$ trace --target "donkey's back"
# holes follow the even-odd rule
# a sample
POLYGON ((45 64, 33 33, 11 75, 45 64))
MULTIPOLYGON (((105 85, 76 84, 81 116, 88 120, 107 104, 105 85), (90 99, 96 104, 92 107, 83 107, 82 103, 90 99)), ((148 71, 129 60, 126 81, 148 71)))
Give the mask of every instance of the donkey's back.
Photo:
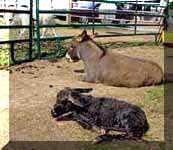
POLYGON ((98 76, 97 78, 102 82, 110 85, 119 86, 135 87, 144 86, 155 85, 161 83, 163 79, 163 72, 161 68, 157 63, 147 60, 140 58, 131 57, 116 53, 107 52, 107 54, 103 57, 102 57, 98 63, 97 72, 99 72, 98 76))

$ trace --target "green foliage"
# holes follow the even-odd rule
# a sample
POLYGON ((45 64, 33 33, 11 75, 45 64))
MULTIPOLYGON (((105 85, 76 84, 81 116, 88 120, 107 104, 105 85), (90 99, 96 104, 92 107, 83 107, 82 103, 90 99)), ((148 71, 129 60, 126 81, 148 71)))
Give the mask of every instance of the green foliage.
POLYGON ((169 7, 171 9, 173 9, 173 2, 170 2, 169 7))
POLYGON ((0 66, 9 65, 9 53, 8 49, 4 48, 0 48, 0 66))
POLYGON ((65 56, 68 48, 64 46, 66 45, 65 44, 64 41, 50 41, 52 42, 47 42, 41 43, 41 57, 46 58, 60 58, 65 56))
POLYGON ((3 25, 4 23, 4 19, 0 17, 0 25, 3 25))
POLYGON ((58 44, 60 45, 56 48, 58 49, 57 54, 58 57, 64 57, 66 55, 67 49, 67 48, 62 45, 65 45, 63 41, 62 41, 58 44))
POLYGON ((159 113, 163 113, 164 105, 163 107, 164 103, 164 87, 162 86, 154 88, 153 89, 147 90, 143 100, 141 104, 138 104, 142 107, 148 108, 150 111, 151 112, 159 113))

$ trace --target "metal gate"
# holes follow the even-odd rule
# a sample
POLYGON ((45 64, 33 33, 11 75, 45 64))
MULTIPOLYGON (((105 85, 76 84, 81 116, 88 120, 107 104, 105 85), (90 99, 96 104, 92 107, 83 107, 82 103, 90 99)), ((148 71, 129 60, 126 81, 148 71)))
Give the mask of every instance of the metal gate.
MULTIPOLYGON (((110 12, 112 11, 103 11, 97 10, 94 8, 89 12, 91 17, 87 17, 92 20, 91 23, 82 24, 80 23, 58 24, 53 25, 47 24, 40 24, 40 14, 68 14, 74 17, 81 17, 81 15, 85 15, 86 12, 83 12, 79 10, 70 9, 46 10, 39 10, 40 0, 35 0, 36 8, 36 17, 35 22, 37 23, 33 23, 33 0, 30 0, 30 10, 26 11, 22 10, 14 10, 0 9, 0 13, 2 12, 21 13, 25 13, 30 15, 29 20, 30 18, 30 24, 26 26, 22 25, 2 25, 1 24, 0 29, 18 29, 27 28, 29 31, 29 39, 10 40, 8 41, 0 41, 0 44, 9 44, 10 46, 10 53, 11 59, 13 63, 18 63, 27 61, 31 61, 36 58, 42 58, 42 55, 41 42, 51 41, 55 41, 56 42, 58 46, 56 52, 52 55, 58 56, 60 52, 60 41, 68 39, 73 37, 71 36, 67 36, 47 37, 41 38, 40 35, 40 29, 45 28, 53 28, 57 27, 59 28, 63 27, 68 28, 87 28, 92 29, 93 33, 94 33, 97 28, 114 27, 122 28, 123 27, 132 27, 134 28, 134 32, 129 34, 124 33, 122 34, 110 34, 108 35, 100 34, 96 36, 97 38, 102 37, 110 37, 123 36, 152 35, 156 37, 157 40, 158 35, 160 35, 159 31, 157 32, 152 32, 138 33, 137 31, 137 27, 141 27, 156 26, 162 28, 164 25, 162 21, 156 24, 154 23, 138 23, 137 18, 138 17, 145 17, 147 16, 152 17, 163 18, 159 20, 164 20, 165 14, 154 14, 151 12, 142 11, 138 11, 137 7, 140 5, 141 6, 151 6, 156 8, 160 7, 164 8, 164 6, 160 6, 160 3, 150 4, 141 3, 140 4, 138 0, 136 0, 132 3, 132 1, 118 1, 114 0, 110 1, 102 0, 92 0, 93 6, 96 2, 105 3, 110 3, 118 5, 118 4, 133 4, 136 8, 132 11, 122 11, 124 10, 110 12), (96 20, 99 19, 96 15, 96 14, 107 15, 128 15, 126 14, 133 16, 134 18, 134 23, 113 23, 109 24, 103 23, 97 23, 96 20), (23 60, 16 60, 14 52, 15 52, 15 48, 14 48, 16 43, 29 43, 29 49, 27 58, 23 60), (33 52, 35 52, 34 56, 33 52), (35 32, 35 37, 34 35, 35 32)), ((119 19, 114 19, 117 20, 119 19)))

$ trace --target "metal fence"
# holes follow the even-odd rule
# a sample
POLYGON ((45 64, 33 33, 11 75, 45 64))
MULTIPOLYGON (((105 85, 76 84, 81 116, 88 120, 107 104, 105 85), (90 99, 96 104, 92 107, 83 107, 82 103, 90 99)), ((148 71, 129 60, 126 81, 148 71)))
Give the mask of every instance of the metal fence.
POLYGON ((33 15, 33 0, 30 0, 30 10, 18 10, 4 9, 0 9, 0 13, 7 13, 24 14, 28 14, 29 16, 29 25, 0 25, 0 29, 22 29, 27 28, 29 31, 29 39, 10 40, 4 41, 0 41, 0 44, 9 44, 10 46, 10 56, 13 63, 18 63, 26 61, 28 61, 32 60, 32 56, 33 48, 32 50, 33 40, 33 25, 32 21, 33 15), (28 42, 29 44, 29 48, 28 57, 23 60, 16 60, 14 54, 15 49, 14 48, 16 43, 25 43, 28 42))
MULTIPOLYGON (((36 58, 41 58, 42 56, 41 44, 39 44, 43 41, 54 41, 59 42, 73 37, 71 36, 64 36, 41 38, 40 35, 40 29, 45 28, 59 28, 63 27, 68 28, 91 28, 94 34, 96 28, 115 27, 134 27, 134 31, 135 32, 126 34, 127 33, 119 34, 112 34, 108 35, 100 34, 96 36, 97 38, 102 37, 128 36, 139 35, 152 35, 156 37, 160 34, 158 30, 158 32, 152 32, 138 33, 137 31, 137 27, 141 26, 145 27, 150 26, 156 26, 160 28, 163 26, 163 22, 161 21, 156 24, 157 23, 138 23, 137 18, 138 17, 144 17, 146 16, 160 18, 160 20, 164 20, 165 14, 158 14, 150 12, 142 11, 138 11, 137 8, 138 5, 155 7, 156 9, 159 7, 163 7, 164 9, 164 6, 160 6, 160 4, 159 3, 151 4, 146 4, 138 3, 138 0, 134 1, 135 2, 129 1, 114 1, 96 0, 92 0, 93 4, 93 5, 97 2, 111 3, 116 4, 133 4, 136 8, 132 11, 113 11, 115 12, 109 11, 102 11, 94 9, 90 12, 90 18, 92 21, 92 23, 88 24, 71 23, 67 24, 56 24, 52 25, 48 24, 40 24, 40 14, 68 14, 72 16, 75 14, 80 15, 75 17, 80 17, 81 14, 85 15, 85 13, 81 11, 71 9, 47 10, 39 10, 40 0, 35 0, 36 4, 36 22, 37 23, 33 24, 33 0, 30 0, 30 10, 26 11, 22 10, 4 10, 0 9, 0 14, 1 12, 22 13, 26 13, 30 15, 30 24, 26 26, 22 25, 2 25, 1 24, 0 29, 21 29, 25 28, 29 29, 29 39, 12 40, 6 41, 0 41, 0 44, 10 44, 10 52, 11 60, 15 63, 19 63, 25 61, 30 61, 36 58), (121 15, 130 15, 134 17, 134 23, 117 23, 119 24, 114 23, 108 24, 100 23, 96 23, 96 14, 109 15, 119 15, 121 12, 121 15), (16 60, 14 54, 14 47, 16 43, 27 43, 25 42, 29 42, 29 53, 28 58, 27 58, 23 60, 16 60), (36 51, 36 55, 34 57, 33 55, 33 51, 36 51), (34 48, 33 44, 34 42, 35 46, 34 48), (34 33, 36 33, 35 36, 34 35, 33 37, 34 33)), ((56 53, 59 53, 58 47, 57 49, 56 53)))

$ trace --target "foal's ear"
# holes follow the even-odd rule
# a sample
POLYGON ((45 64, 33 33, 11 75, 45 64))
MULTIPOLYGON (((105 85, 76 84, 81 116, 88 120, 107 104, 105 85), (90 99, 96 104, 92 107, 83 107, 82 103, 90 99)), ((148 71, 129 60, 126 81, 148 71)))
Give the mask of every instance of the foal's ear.
POLYGON ((92 88, 75 88, 71 90, 81 93, 88 93, 92 91, 94 89, 92 88))
POLYGON ((75 105, 82 108, 83 107, 85 106, 81 103, 80 98, 80 96, 79 92, 74 91, 73 90, 69 96, 68 97, 69 102, 70 101, 75 105))

